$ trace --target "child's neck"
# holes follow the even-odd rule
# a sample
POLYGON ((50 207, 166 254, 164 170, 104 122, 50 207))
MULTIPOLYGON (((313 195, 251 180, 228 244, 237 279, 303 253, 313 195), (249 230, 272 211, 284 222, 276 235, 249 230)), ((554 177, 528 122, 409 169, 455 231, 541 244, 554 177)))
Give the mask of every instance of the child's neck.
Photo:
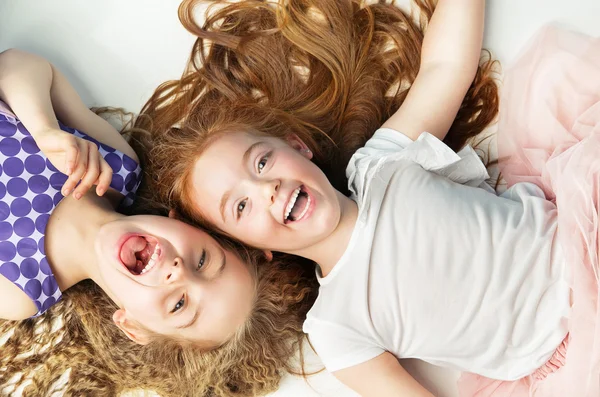
POLYGON ((306 249, 294 254, 299 255, 314 261, 319 265, 322 277, 325 277, 331 272, 346 250, 355 227, 358 215, 358 208, 357 203, 336 190, 341 211, 340 220, 336 228, 328 237, 316 244, 311 246, 306 249))
POLYGON ((118 195, 110 191, 106 193, 104 197, 99 197, 91 190, 79 200, 75 200, 72 196, 65 197, 52 213, 47 226, 45 239, 46 253, 47 258, 59 287, 63 291, 84 279, 102 280, 98 276, 98 267, 95 250, 95 242, 97 233, 102 225, 122 216, 115 211, 115 206, 119 199, 118 195))

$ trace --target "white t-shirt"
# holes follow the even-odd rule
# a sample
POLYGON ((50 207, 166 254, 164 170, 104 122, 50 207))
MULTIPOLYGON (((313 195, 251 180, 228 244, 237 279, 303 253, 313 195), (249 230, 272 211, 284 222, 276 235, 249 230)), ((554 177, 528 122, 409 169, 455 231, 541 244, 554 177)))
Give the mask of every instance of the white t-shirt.
POLYGON ((549 359, 567 334, 567 321, 570 311, 569 273, 558 244, 553 243, 557 227, 555 206, 544 198, 543 192, 533 184, 517 184, 498 197, 484 182, 488 177, 485 167, 472 148, 468 147, 456 153, 431 134, 424 133, 414 142, 400 132, 381 128, 352 158, 347 168, 350 189, 359 209, 358 220, 345 253, 327 277, 319 277, 320 286, 319 295, 304 324, 304 330, 329 371, 335 371, 360 364, 388 351, 400 358, 417 358, 431 363, 502 380, 514 380, 532 373, 549 359))

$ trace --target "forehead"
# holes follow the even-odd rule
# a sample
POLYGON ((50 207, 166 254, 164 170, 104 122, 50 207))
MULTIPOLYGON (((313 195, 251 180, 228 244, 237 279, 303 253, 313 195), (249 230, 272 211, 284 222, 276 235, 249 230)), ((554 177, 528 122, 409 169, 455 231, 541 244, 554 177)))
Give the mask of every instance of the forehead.
POLYGON ((265 142, 271 139, 264 137, 259 137, 249 133, 243 132, 235 132, 225 134, 214 140, 196 160, 191 175, 192 188, 198 194, 204 191, 222 187, 226 184, 234 183, 236 179, 242 176, 245 171, 245 166, 243 162, 247 151, 254 145, 261 142, 265 142))
POLYGON ((226 155, 233 152, 240 151, 245 151, 248 147, 257 142, 268 139, 269 138, 259 136, 246 132, 232 132, 223 134, 212 141, 203 153, 199 156, 199 160, 210 156, 219 155, 226 155))
POLYGON ((216 158, 228 158, 235 157, 241 159, 241 155, 250 147, 258 143, 264 143, 274 147, 289 147, 285 139, 249 132, 237 131, 222 134, 214 139, 206 148, 198 158, 197 161, 204 161, 207 159, 213 160, 216 158))

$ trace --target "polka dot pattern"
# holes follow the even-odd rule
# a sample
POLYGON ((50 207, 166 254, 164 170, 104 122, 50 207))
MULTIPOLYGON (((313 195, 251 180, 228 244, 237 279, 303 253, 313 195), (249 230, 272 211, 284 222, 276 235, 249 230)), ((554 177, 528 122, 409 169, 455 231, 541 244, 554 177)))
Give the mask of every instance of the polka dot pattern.
POLYGON ((43 157, 38 155, 33 155, 28 157, 27 157, 24 163, 24 166, 30 174, 39 174, 43 172, 46 167, 46 163, 43 157))
POLYGON ((3 201, 1 202, 0 203, 0 220, 2 221, 8 218, 10 214, 10 206, 6 203, 3 201))
MULTIPOLYGON (((67 177, 58 171, 43 154, 22 123, 12 115, 2 111, 4 103, 0 102, 0 274, 12 282, 25 292, 38 308, 37 317, 61 299, 62 295, 45 254, 45 232, 51 213, 64 197, 60 191, 67 177)), ((113 169, 112 188, 118 191, 124 196, 123 205, 131 205, 140 182, 141 169, 135 161, 122 153, 87 136, 78 131, 61 125, 61 129, 98 145, 99 152, 113 169)))
POLYGON ((7 159, 6 159, 4 163, 4 166, 5 172, 8 176, 12 177, 16 177, 20 176, 23 172, 24 168, 24 164, 22 160, 17 157, 11 157, 7 159))

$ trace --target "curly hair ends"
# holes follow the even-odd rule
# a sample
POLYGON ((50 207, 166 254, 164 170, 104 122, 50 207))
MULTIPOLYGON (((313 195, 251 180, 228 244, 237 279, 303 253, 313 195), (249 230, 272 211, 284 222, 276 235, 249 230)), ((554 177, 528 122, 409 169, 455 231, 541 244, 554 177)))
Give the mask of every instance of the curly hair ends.
POLYGON ((2 393, 11 394, 18 388, 24 386, 23 396, 49 395, 54 390, 70 396, 91 395, 115 395, 127 389, 139 387, 158 388, 165 392, 178 386, 167 377, 164 384, 157 382, 158 378, 147 376, 152 367, 161 372, 161 367, 141 361, 139 354, 143 347, 129 341, 111 321, 115 305, 98 286, 89 281, 78 284, 65 292, 63 299, 42 316, 20 322, 0 321, 0 331, 2 335, 10 335, 1 347, 0 364, 0 386, 2 393), (69 369, 71 381, 61 386, 56 383, 69 369))
POLYGON ((302 329, 302 323, 316 296, 317 289, 314 268, 307 260, 293 259, 278 259, 276 264, 258 266, 257 299, 256 304, 247 324, 226 346, 214 351, 215 359, 210 367, 205 384, 210 385, 212 394, 219 397, 260 395, 276 390, 283 373, 303 374, 303 362, 299 368, 290 360, 300 351, 304 336, 302 329))
MULTIPOLYGON (((191 208, 186 208, 183 189, 191 164, 214 137, 232 130, 249 130, 280 137, 287 133, 294 133, 307 142, 315 154, 315 160, 338 190, 346 192, 345 167, 351 155, 369 139, 377 128, 399 108, 418 72, 424 31, 436 5, 434 0, 413 0, 419 15, 416 20, 391 2, 383 0, 373 4, 358 0, 280 0, 275 2, 252 0, 233 2, 214 0, 184 0, 179 9, 180 20, 187 29, 197 36, 188 67, 181 79, 163 83, 145 105, 135 127, 151 132, 149 172, 156 183, 158 199, 188 215, 192 214, 191 208), (196 23, 196 12, 201 3, 209 4, 203 26, 196 23)), ((458 150, 494 120, 498 110, 498 90, 494 78, 495 63, 488 52, 484 52, 476 77, 445 140, 452 149, 458 150)))
MULTIPOLYGON (((112 314, 117 307, 97 285, 88 281, 80 283, 65 292, 62 300, 41 317, 20 322, 0 321, 0 335, 10 335, 0 347, 0 395, 11 394, 20 387, 24 387, 22 396, 48 395, 56 391, 68 396, 110 396, 134 389, 152 390, 164 396, 253 396, 266 393, 276 389, 283 371, 295 372, 290 363, 302 339, 301 324, 315 296, 315 279, 311 267, 297 261, 276 261, 270 266, 259 266, 257 273, 258 293, 254 310, 247 323, 231 341, 213 351, 202 351, 194 347, 167 340, 158 340, 146 346, 139 345, 129 340, 112 322, 112 314), (69 377, 65 385, 59 382, 62 376, 69 377)), ((248 256, 249 264, 256 260, 248 256)))

